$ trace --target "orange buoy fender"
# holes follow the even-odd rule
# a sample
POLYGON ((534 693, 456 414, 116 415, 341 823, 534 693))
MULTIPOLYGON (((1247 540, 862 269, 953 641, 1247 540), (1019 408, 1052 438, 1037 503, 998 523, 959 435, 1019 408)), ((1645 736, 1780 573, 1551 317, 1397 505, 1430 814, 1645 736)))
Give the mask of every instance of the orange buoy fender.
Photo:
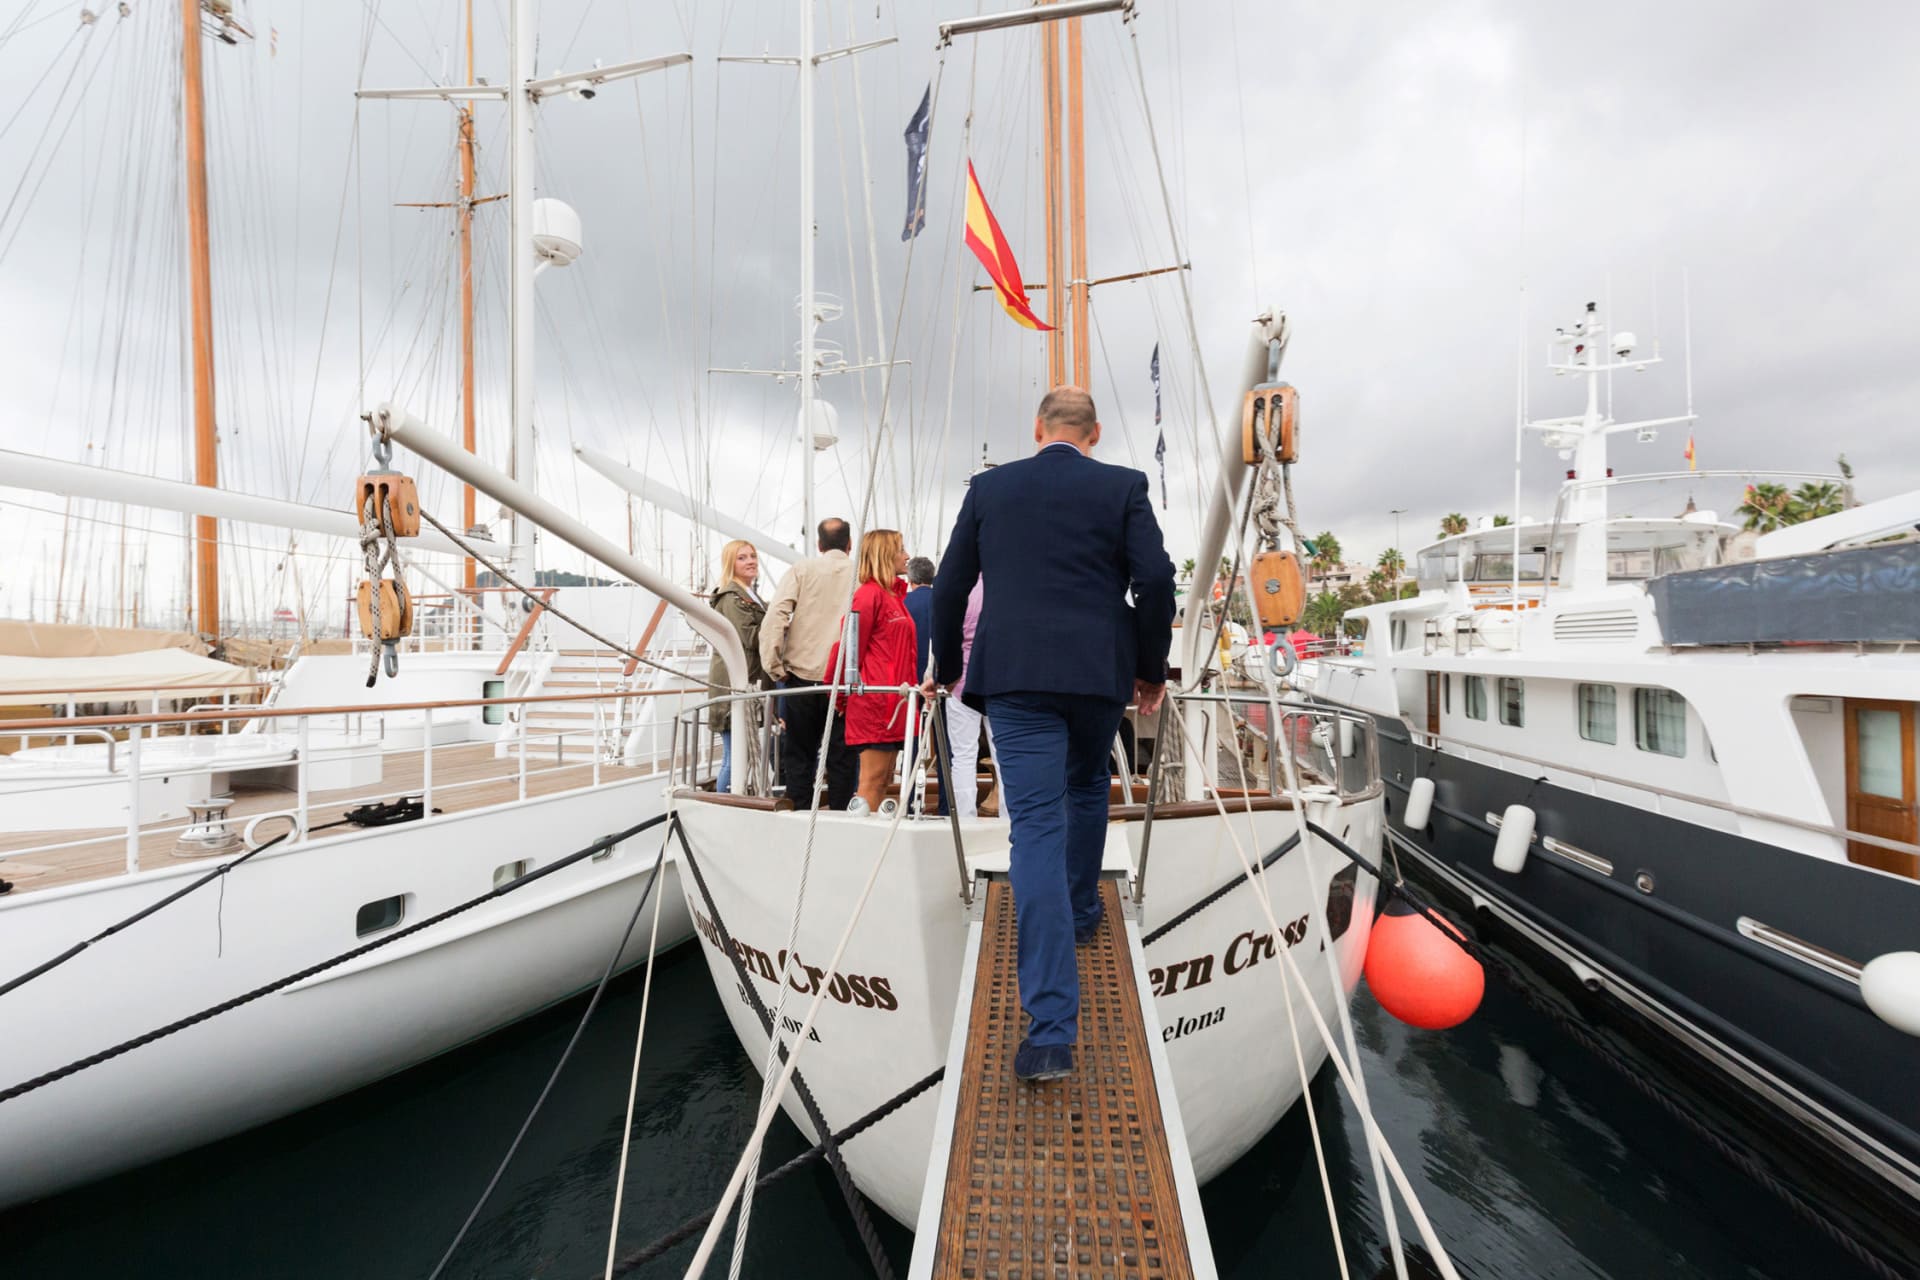
MULTIPOLYGON (((1454 938, 1395 896, 1373 925, 1365 961, 1366 982, 1379 1004, 1399 1020, 1424 1029, 1441 1030, 1457 1026, 1473 1014, 1482 1000, 1485 985, 1483 968, 1454 938)), ((1449 924, 1456 937, 1465 936, 1449 924)))

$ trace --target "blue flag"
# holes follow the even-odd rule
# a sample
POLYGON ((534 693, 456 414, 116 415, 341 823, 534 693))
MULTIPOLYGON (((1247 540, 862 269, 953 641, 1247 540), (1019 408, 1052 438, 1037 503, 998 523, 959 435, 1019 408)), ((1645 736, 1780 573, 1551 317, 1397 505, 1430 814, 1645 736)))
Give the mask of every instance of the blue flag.
POLYGON ((1155 404, 1155 422, 1158 432, 1155 450, 1156 460, 1159 464, 1163 495, 1163 510, 1168 508, 1165 462, 1166 444, 1162 424, 1161 401, 1161 384, 1158 345, 1156 342, 1150 362, 1150 374, 1154 390, 1155 404))
POLYGON ((908 169, 907 184, 907 212, 901 238, 904 243, 917 235, 925 226, 925 194, 926 158, 930 124, 930 83, 904 134, 907 150, 908 169))

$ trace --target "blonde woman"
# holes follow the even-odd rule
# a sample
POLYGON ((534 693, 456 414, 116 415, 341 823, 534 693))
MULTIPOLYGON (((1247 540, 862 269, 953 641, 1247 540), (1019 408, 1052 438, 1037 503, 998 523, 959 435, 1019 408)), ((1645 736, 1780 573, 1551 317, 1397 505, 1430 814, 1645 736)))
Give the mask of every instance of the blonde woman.
MULTIPOLYGON (((759 650, 759 630, 767 608, 755 590, 760 573, 756 547, 746 540, 729 541, 722 550, 720 583, 710 595, 710 603, 738 631, 747 655, 749 686, 762 688, 767 681, 759 650)), ((709 726, 720 733, 721 757, 715 790, 723 793, 730 790, 732 721, 734 708, 750 705, 741 702, 714 705, 709 711, 709 726)), ((716 693, 745 691, 729 689, 724 664, 717 653, 710 663, 708 683, 716 693)))
MULTIPOLYGON (((858 652, 849 663, 870 692, 849 696, 846 708, 846 744, 860 756, 859 794, 870 811, 878 811, 906 733, 906 701, 899 689, 916 683, 916 628, 904 604, 907 587, 903 574, 908 558, 901 533, 892 529, 875 529, 862 535, 857 560, 857 586, 850 609, 859 619, 857 638, 858 652)), ((827 667, 831 679, 839 657, 837 644, 827 667)))

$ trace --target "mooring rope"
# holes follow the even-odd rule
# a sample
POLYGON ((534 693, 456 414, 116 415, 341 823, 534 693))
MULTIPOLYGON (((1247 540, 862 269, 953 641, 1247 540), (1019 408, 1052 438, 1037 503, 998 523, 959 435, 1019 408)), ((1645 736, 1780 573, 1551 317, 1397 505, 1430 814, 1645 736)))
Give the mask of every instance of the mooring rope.
MULTIPOLYGON (((861 1195, 855 1186, 839 1152, 837 1140, 808 1084, 795 1066, 791 1081, 823 1146, 824 1153, 877 1275, 890 1280, 893 1273, 861 1195)), ((732 939, 677 817, 671 826, 720 940, 720 948, 731 960, 738 983, 784 1065, 790 1054, 740 957, 733 948, 732 939)), ((709 1211, 701 1223, 700 1230, 709 1225, 716 1213, 709 1211)))
POLYGON ((608 835, 577 851, 428 918, 188 1016, 0 1091, 0 1105, 238 1008, 417 933, 555 873, 586 858, 609 849, 627 839, 666 820, 667 814, 660 814, 612 835, 608 835))
POLYGON ((481 1193, 430 1275, 428 1280, 438 1280, 497 1187, 570 1059, 614 975, 647 900, 651 896, 666 858, 666 846, 663 840, 652 871, 600 978, 567 1043, 516 1134, 481 1193))

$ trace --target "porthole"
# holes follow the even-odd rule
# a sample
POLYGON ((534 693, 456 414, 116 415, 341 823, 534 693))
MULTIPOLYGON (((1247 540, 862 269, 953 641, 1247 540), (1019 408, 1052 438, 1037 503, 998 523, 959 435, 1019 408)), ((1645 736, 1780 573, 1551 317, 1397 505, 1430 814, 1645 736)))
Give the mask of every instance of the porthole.
POLYGON ((405 918, 407 894, 400 894, 366 903, 358 909, 356 920, 356 936, 363 937, 397 926, 405 918))

